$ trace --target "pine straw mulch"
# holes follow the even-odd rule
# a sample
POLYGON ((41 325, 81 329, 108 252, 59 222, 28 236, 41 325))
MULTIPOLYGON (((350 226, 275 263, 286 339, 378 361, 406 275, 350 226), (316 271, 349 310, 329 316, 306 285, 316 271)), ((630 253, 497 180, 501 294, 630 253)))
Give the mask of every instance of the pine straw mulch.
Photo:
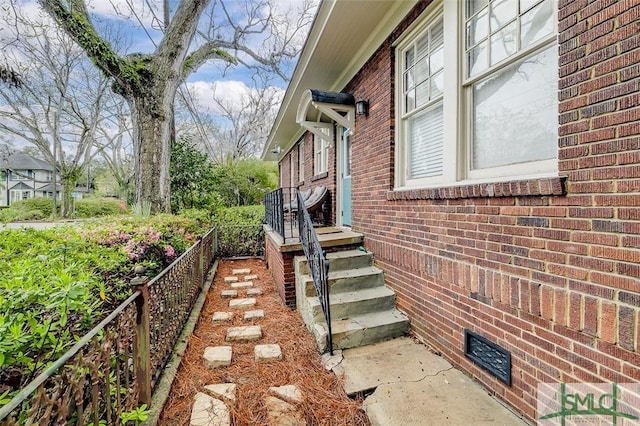
MULTIPOLYGON (((269 387, 294 384, 302 391, 304 402, 298 406, 308 425, 370 425, 366 415, 361 409, 362 401, 352 400, 345 393, 340 378, 323 367, 313 339, 297 313, 284 305, 262 260, 257 259, 225 260, 220 262, 201 314, 189 343, 158 424, 170 426, 189 425, 192 404, 196 393, 203 391, 206 384, 237 383, 237 396, 236 407, 231 409, 232 422, 233 426, 248 425, 267 425, 267 414, 263 402, 269 391, 269 387), (229 312, 229 299, 223 299, 220 295, 221 290, 230 288, 223 277, 232 275, 232 269, 249 268, 258 278, 254 283, 254 288, 261 288, 264 294, 257 296, 257 303, 254 309, 263 309, 266 317, 253 321, 262 328, 263 337, 259 342, 237 343, 225 342, 227 328, 231 326, 251 325, 243 320, 243 311, 236 311, 232 322, 215 325, 210 321, 215 311, 229 312), (230 345, 233 349, 231 366, 210 370, 204 367, 202 357, 206 346, 230 345), (282 350, 283 359, 279 361, 254 363, 254 345, 278 343, 282 350)), ((239 297, 244 297, 246 290, 239 289, 239 297)))

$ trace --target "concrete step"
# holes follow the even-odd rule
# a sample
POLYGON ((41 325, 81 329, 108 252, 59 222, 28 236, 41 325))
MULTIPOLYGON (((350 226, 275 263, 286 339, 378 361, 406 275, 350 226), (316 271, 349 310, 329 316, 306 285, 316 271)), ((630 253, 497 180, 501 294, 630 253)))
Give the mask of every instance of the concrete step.
MULTIPOLYGON (((395 293, 387 287, 382 286, 380 287, 369 288, 350 292, 330 293, 330 310, 332 320, 343 319, 372 312, 389 310, 395 308, 395 293)), ((311 296, 308 300, 312 318, 317 319, 324 318, 319 298, 311 296)))
MULTIPOLYGON (((373 255, 369 252, 365 252, 360 250, 346 250, 335 252, 327 253, 327 260, 329 260, 330 265, 329 270, 333 271, 353 269, 364 268, 372 266, 374 263, 373 255)), ((300 262, 299 267, 299 271, 303 274, 309 274, 309 270, 306 259, 303 255, 296 259, 296 262, 300 262)))
POLYGON ((392 339, 403 335, 407 333, 409 329, 409 319, 399 311, 395 309, 354 316, 340 320, 332 320, 332 325, 333 345, 334 349, 344 349, 358 347, 392 339))
MULTIPOLYGON (((341 292, 346 292, 375 287, 384 286, 384 277, 381 270, 373 266, 369 266, 361 268, 349 270, 330 271, 328 283, 330 290, 330 294, 341 292)), ((300 277, 304 285, 304 291, 306 296, 311 297, 316 296, 316 292, 312 276, 310 275, 304 275, 300 277)))

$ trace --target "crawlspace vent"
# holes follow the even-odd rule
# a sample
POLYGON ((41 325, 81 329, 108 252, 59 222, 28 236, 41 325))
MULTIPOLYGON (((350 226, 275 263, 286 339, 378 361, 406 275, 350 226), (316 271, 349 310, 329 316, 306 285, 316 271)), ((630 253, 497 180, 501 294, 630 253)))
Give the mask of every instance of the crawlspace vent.
POLYGON ((465 328, 464 333, 464 354, 480 366, 494 375, 509 386, 511 385, 511 356, 510 352, 481 336, 465 328))

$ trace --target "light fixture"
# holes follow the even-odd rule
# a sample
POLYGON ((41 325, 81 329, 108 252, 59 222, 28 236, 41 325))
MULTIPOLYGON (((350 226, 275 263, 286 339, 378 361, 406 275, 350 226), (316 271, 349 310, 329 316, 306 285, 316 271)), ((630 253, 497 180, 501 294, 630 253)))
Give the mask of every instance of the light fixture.
POLYGON ((369 102, 366 100, 360 100, 355 103, 356 115, 363 115, 367 116, 369 112, 369 102))
POLYGON ((273 153, 271 154, 276 154, 276 155, 280 154, 281 150, 280 146, 277 146, 269 152, 273 153))

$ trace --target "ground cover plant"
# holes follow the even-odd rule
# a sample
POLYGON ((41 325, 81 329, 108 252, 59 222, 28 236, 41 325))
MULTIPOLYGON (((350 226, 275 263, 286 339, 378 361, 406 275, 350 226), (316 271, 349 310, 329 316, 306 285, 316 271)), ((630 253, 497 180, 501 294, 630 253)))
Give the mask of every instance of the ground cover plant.
POLYGON ((83 335, 132 293, 128 283, 134 275, 134 266, 145 266, 147 275, 154 276, 172 262, 210 228, 205 216, 192 212, 190 216, 159 215, 149 218, 131 217, 88 222, 81 225, 59 227, 47 230, 22 229, 0 231, 0 307, 0 406, 7 402, 10 395, 27 383, 61 355, 83 335))

